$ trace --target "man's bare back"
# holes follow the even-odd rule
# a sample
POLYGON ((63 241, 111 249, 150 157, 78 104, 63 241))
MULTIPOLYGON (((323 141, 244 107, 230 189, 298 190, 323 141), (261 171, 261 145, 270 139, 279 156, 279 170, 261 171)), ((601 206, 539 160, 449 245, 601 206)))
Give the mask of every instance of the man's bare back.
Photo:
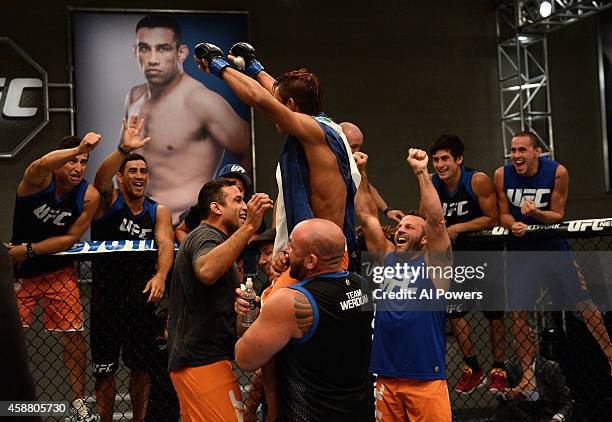
POLYGON ((178 223, 180 215, 197 201, 198 192, 205 183, 213 178, 225 148, 242 161, 243 166, 250 169, 250 141, 248 123, 237 115, 228 103, 218 94, 206 88, 203 84, 186 74, 182 74, 174 80, 155 98, 151 98, 147 84, 140 85, 131 89, 126 100, 126 115, 136 114, 146 120, 143 136, 150 136, 153 140, 143 148, 143 153, 151 169, 148 186, 148 193, 155 200, 169 208, 172 214, 174 224, 178 223))

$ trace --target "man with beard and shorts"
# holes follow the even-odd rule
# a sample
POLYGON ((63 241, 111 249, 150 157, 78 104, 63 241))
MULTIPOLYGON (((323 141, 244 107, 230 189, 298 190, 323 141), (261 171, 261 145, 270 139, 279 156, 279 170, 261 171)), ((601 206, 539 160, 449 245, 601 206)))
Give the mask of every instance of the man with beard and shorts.
MULTIPOLYGON (((420 300, 397 300, 387 299, 409 288, 415 292, 415 298, 422 298, 422 292, 448 290, 451 281, 439 274, 429 275, 429 270, 426 274, 385 278, 380 284, 379 294, 373 289, 373 297, 376 308, 370 372, 377 375, 375 395, 376 401, 376 421, 450 422, 452 418, 450 403, 445 375, 445 330, 446 322, 445 301, 432 297, 420 300)), ((428 156, 423 150, 410 148, 407 160, 417 179, 420 193, 420 209, 423 214, 409 213, 398 224, 392 242, 386 238, 378 219, 376 207, 369 189, 366 171, 367 155, 357 152, 355 157, 363 179, 357 197, 357 213, 360 218, 368 249, 374 255, 377 266, 385 270, 404 264, 412 268, 447 267, 452 264, 451 243, 445 224, 441 204, 427 169, 428 156)))
POLYGON ((86 346, 82 333, 83 327, 83 314, 80 302, 80 294, 74 260, 68 258, 52 257, 47 255, 63 251, 76 243, 88 228, 100 200, 99 192, 82 177, 85 173, 90 153, 102 139, 101 135, 89 132, 82 140, 74 136, 67 136, 60 141, 57 149, 30 164, 18 188, 14 212, 11 245, 7 245, 13 262, 16 266, 16 288, 17 304, 24 328, 30 326, 34 310, 39 299, 43 297, 43 308, 45 316, 45 329, 61 333, 64 352, 64 362, 72 389, 73 399, 71 410, 77 422, 88 422, 97 419, 85 403, 85 368, 87 363, 86 346))
POLYGON ((134 421, 143 421, 146 413, 150 383, 148 370, 155 348, 156 328, 159 324, 155 316, 155 302, 163 297, 167 275, 172 267, 174 252, 170 211, 145 195, 149 168, 145 158, 133 152, 149 142, 150 138, 140 139, 145 121, 132 114, 128 122, 124 120, 124 136, 118 149, 107 157, 96 173, 95 185, 101 193, 101 201, 92 224, 91 240, 155 240, 158 251, 157 256, 137 256, 126 258, 114 256, 102 257, 92 262, 91 337, 93 375, 96 379, 96 398, 103 422, 112 422, 116 390, 115 378, 120 356, 130 371, 130 382, 129 387, 134 421), (119 188, 115 190, 113 181, 115 175, 119 188))

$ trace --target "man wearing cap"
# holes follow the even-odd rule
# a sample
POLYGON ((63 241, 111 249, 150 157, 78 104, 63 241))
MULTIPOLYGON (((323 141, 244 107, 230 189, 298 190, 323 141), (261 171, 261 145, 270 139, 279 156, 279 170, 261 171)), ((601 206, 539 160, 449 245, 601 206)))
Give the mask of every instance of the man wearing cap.
MULTIPOLYGON (((245 169, 240 164, 226 164, 221 168, 217 174, 216 179, 223 178, 234 181, 240 192, 244 194, 246 190, 251 189, 251 181, 245 169)), ((195 229, 201 223, 201 215, 196 204, 190 208, 185 218, 176 229, 175 234, 175 240, 181 244, 188 233, 195 229)))

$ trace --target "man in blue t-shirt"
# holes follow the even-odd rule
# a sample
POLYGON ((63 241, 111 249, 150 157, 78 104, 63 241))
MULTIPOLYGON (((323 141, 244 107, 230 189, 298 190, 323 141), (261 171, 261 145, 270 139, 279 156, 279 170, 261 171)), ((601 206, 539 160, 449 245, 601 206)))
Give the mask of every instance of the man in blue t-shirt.
POLYGON ((590 298, 582 275, 571 254, 566 240, 559 238, 524 238, 529 224, 552 224, 563 221, 568 194, 569 176, 566 168, 557 162, 540 156, 542 152, 535 135, 530 132, 519 132, 512 137, 511 152, 511 163, 497 169, 493 178, 498 196, 501 225, 511 231, 512 236, 507 243, 507 285, 509 306, 513 311, 513 330, 517 352, 521 362, 523 373, 522 380, 510 393, 527 395, 536 388, 533 363, 538 351, 536 342, 527 321, 542 287, 542 282, 551 279, 555 284, 554 293, 564 301, 558 305, 570 305, 581 312, 589 329, 612 365, 612 346, 601 315, 590 298), (554 258, 536 251, 556 251, 554 258))
MULTIPOLYGON (((445 377, 445 329, 446 319, 444 301, 416 301, 412 304, 407 300, 391 300, 394 296, 408 290, 404 285, 408 284, 419 294, 423 291, 448 291, 450 281, 439 274, 415 276, 413 271, 410 280, 387 280, 373 291, 376 308, 374 333, 370 371, 377 374, 376 389, 376 420, 431 421, 450 422, 452 418, 447 385, 445 377), (412 305, 420 306, 416 311, 412 305)), ((446 267, 452 265, 451 242, 445 226, 443 211, 438 196, 427 169, 428 157, 425 151, 410 148, 407 160, 417 179, 420 192, 422 217, 414 213, 404 216, 398 225, 392 242, 385 237, 377 216, 376 204, 372 199, 365 169, 368 156, 358 151, 354 156, 362 177, 356 200, 356 208, 366 240, 368 252, 384 255, 385 270, 395 267, 396 262, 414 267, 446 267)))

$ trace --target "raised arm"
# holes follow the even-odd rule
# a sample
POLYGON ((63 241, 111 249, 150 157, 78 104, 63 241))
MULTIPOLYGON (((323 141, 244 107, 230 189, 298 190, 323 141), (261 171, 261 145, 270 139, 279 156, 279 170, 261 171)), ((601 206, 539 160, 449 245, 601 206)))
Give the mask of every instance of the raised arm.
POLYGON ((73 148, 56 150, 49 153, 31 163, 26 170, 23 178, 16 192, 22 196, 30 195, 40 191, 50 183, 53 171, 57 170, 67 163, 75 159, 79 155, 88 153, 94 149, 101 140, 102 136, 92 132, 88 132, 77 147, 73 148))
POLYGON ((449 235, 453 240, 459 233, 476 231, 491 228, 498 224, 499 218, 499 213, 495 186, 486 174, 479 172, 473 175, 472 179, 471 186, 478 200, 479 206, 484 215, 463 223, 454 224, 448 228, 449 235))
POLYGON ((260 225, 265 211, 272 208, 272 201, 266 194, 256 193, 251 199, 247 205, 247 218, 244 224, 224 242, 214 248, 206 254, 199 257, 194 263, 194 271, 198 279, 202 282, 208 285, 212 285, 225 273, 229 270, 247 244, 252 235, 256 232, 260 225))
POLYGON ((243 102, 261 112, 276 124, 281 132, 295 135, 303 144, 314 145, 326 145, 326 139, 323 131, 317 122, 311 117, 305 114, 294 111, 297 107, 291 98, 286 105, 276 100, 272 93, 265 88, 257 81, 235 69, 231 68, 223 58, 223 52, 217 47, 210 44, 199 44, 196 48, 196 52, 201 58, 194 57, 202 70, 215 75, 223 79, 243 102))
MULTIPOLYGON (((412 169, 416 177, 418 183, 420 195, 420 209, 425 219, 425 235, 427 242, 427 250, 426 259, 428 265, 437 266, 444 266, 452 264, 451 243, 445 224, 443 212, 439 197, 430 177, 427 166, 428 161, 428 157, 425 151, 418 149, 410 148, 407 159, 408 164, 412 169)), ((447 290, 450 284, 449 279, 433 277, 432 280, 436 288, 447 290)))
POLYGON ((156 214, 155 237, 158 253, 156 273, 144 288, 143 293, 150 292, 148 302, 155 301, 159 301, 163 296, 165 289, 165 282, 174 260, 174 248, 172 228, 171 214, 168 209, 162 205, 158 205, 156 214))
POLYGON ((100 204, 95 216, 98 218, 104 215, 116 198, 117 194, 114 189, 113 178, 117 172, 126 155, 136 149, 140 148, 148 143, 151 138, 140 139, 140 134, 144 126, 144 119, 139 120, 135 114, 129 117, 129 121, 123 120, 123 136, 122 141, 118 149, 111 153, 102 163, 96 173, 94 184, 99 191, 101 196, 100 204))
POLYGON ((359 152, 354 152, 353 156, 361 175, 361 182, 359 186, 355 200, 356 213, 361 221, 361 226, 364 233, 368 250, 372 252, 389 252, 394 249, 393 245, 385 236, 378 218, 376 205, 371 193, 371 188, 368 181, 366 168, 368 157, 365 153, 359 152))
POLYGON ((439 197, 428 173, 427 165, 428 161, 427 153, 423 150, 411 148, 408 154, 407 162, 414 172, 418 183, 420 195, 420 209, 426 221, 425 229, 427 240, 428 250, 431 252, 445 252, 449 250, 451 245, 449 237, 446 230, 443 212, 439 197))
POLYGON ((256 370, 265 364, 293 338, 300 338, 309 331, 314 320, 314 314, 311 304, 304 294, 292 289, 282 288, 268 299, 258 318, 255 322, 236 343, 235 350, 236 363, 244 370, 256 370))

